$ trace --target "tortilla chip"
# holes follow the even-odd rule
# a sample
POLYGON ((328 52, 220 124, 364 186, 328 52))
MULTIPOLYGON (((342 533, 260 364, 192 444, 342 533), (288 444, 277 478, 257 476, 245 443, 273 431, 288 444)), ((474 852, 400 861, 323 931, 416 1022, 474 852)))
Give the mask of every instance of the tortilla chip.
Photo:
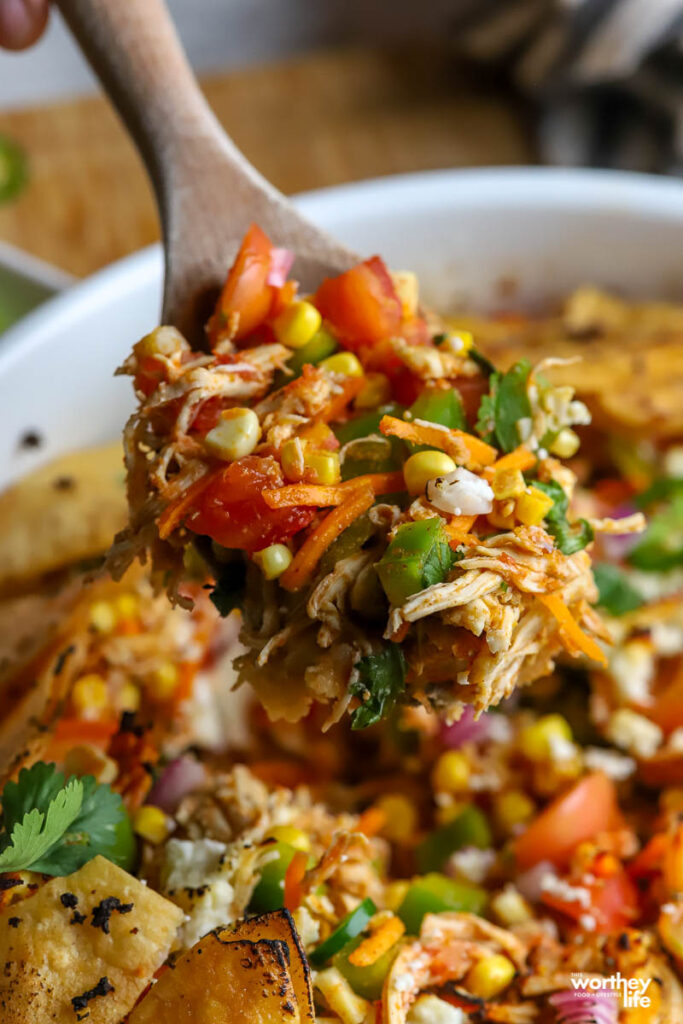
POLYGON ((117 531, 125 525, 127 517, 122 449, 120 443, 69 454, 39 469, 0 495, 0 593, 10 593, 36 579, 72 564, 89 560, 104 554, 117 531))
POLYGON ((284 1021, 299 1024, 301 1019, 288 966, 287 946, 278 940, 242 941, 224 941, 213 932, 202 939, 186 954, 174 962, 173 969, 166 970, 129 1017, 129 1024, 157 1024, 164 1021, 200 1022, 204 1024, 280 1024, 284 1021))
POLYGON ((0 913, 0 961, 5 966, 0 975, 0 1019, 6 1024, 74 1024, 78 1014, 88 1013, 87 1024, 117 1024, 126 1016, 167 956, 182 915, 180 909, 104 858, 98 856, 70 876, 50 880, 32 896, 0 913), (122 905, 132 904, 130 911, 110 913, 107 925, 93 923, 93 910, 107 897, 117 897, 122 905), (75 911, 86 916, 80 924, 75 911), (60 898, 69 893, 66 906, 60 898))
POLYGON ((315 1017, 311 981, 311 973, 305 953, 291 915, 287 909, 283 909, 243 920, 231 928, 219 933, 219 938, 225 941, 246 940, 253 942, 264 940, 273 940, 283 942, 288 949, 289 969, 302 1021, 314 1021, 315 1017))

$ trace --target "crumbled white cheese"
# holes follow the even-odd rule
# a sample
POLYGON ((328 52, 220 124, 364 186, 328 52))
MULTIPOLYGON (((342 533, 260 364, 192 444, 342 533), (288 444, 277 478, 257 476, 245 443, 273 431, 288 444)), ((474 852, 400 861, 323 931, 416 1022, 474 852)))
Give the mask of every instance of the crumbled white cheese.
POLYGON ((565 737, 556 734, 552 734, 548 737, 549 751, 551 760, 556 763, 566 762, 572 760, 578 754, 578 747, 570 740, 565 737))
POLYGON ((606 734, 608 739, 617 746, 628 751, 637 757, 646 758, 653 756, 663 741, 663 733, 659 726, 645 717, 629 709, 623 708, 612 713, 607 724, 606 734))
POLYGON ((594 931, 596 927, 597 923, 595 917, 589 914, 582 914, 579 918, 579 923, 582 928, 586 931, 594 931))
POLYGON ((675 445, 668 449, 664 458, 664 470, 667 476, 674 477, 683 477, 683 446, 675 445))
POLYGON ((601 771, 610 778, 616 781, 622 781, 631 776, 637 767, 634 759, 610 749, 590 747, 584 751, 584 763, 591 771, 601 771))
POLYGON ((650 684, 653 678, 655 669, 654 652, 650 644, 644 641, 634 640, 615 650, 610 660, 610 672, 616 684, 620 698, 626 702, 647 703, 650 698, 650 684))
POLYGON ((167 891, 189 888, 194 889, 204 884, 208 876, 215 874, 227 849, 225 844, 209 838, 194 840, 183 840, 171 838, 167 841, 165 849, 165 887, 167 891))
POLYGON ((577 903, 579 906, 587 908, 591 906, 591 895, 588 889, 581 887, 571 885, 550 871, 541 878, 540 885, 542 891, 556 897, 564 902, 571 903, 577 903))
POLYGON ((683 652, 683 623, 671 622, 654 622, 651 627, 651 637, 654 649, 661 655, 666 656, 672 656, 683 652))
POLYGON ((452 472, 429 481, 426 490, 427 500, 437 509, 451 514, 468 515, 488 514, 492 510, 494 496, 490 483, 463 467, 458 467, 452 472))
POLYGON ((496 852, 492 849, 481 849, 477 847, 470 846, 457 851, 451 855, 448 861, 448 866, 451 871, 467 880, 476 884, 482 883, 487 877, 496 861, 496 852))
POLYGON ((229 925, 234 918, 234 902, 235 894, 233 886, 225 878, 219 877, 213 880, 200 889, 200 894, 194 899, 189 922, 182 926, 180 936, 182 944, 186 947, 191 947, 201 938, 215 928, 229 925))
POLYGON ((419 996, 408 1012, 406 1020, 407 1024, 466 1024, 466 1018, 462 1010, 432 994, 419 996))

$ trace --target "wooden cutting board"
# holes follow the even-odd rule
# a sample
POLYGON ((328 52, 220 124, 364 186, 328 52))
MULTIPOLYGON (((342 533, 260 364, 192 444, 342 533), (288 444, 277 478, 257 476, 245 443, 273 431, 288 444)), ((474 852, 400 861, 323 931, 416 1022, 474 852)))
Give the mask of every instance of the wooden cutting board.
MULTIPOLYGON (((213 109, 252 162, 286 193, 379 175, 442 167, 526 163, 534 160, 522 118, 512 101, 472 82, 471 74, 458 69, 452 57, 431 52, 377 52, 346 50, 308 55, 297 60, 208 77, 203 83, 213 109)), ((0 209, 0 238, 17 245, 77 275, 84 275, 158 238, 158 227, 151 193, 135 151, 106 102, 100 97, 0 114, 0 130, 24 147, 29 163, 29 183, 19 198, 0 209)))

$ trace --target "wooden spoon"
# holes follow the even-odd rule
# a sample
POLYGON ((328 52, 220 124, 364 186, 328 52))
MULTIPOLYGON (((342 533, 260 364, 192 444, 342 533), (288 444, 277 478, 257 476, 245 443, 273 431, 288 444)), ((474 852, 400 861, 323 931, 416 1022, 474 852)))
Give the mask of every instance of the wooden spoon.
POLYGON ((305 290, 313 290, 324 276, 345 270, 359 258, 305 219, 287 199, 256 171, 226 134, 199 89, 163 0, 56 0, 59 8, 137 145, 152 182, 160 214, 164 242, 165 274, 162 322, 177 326, 192 342, 201 342, 203 325, 247 225, 256 221, 277 245, 291 248, 297 255, 293 272, 305 290))

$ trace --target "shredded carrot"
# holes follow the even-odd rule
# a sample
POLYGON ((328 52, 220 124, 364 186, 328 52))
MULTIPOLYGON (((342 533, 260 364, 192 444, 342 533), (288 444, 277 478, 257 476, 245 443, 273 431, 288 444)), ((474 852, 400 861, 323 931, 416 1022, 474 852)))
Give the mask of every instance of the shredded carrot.
POLYGON ((348 959, 353 966, 362 967, 369 967, 382 957, 401 937, 405 931, 405 926, 399 918, 393 915, 385 921, 367 938, 349 954, 348 959))
POLYGON ((387 817, 385 811, 376 806, 370 806, 360 815, 356 830, 362 833, 367 837, 371 838, 379 833, 386 823, 387 817))
POLYGON ((263 490, 262 497, 270 509, 278 509, 299 506, 331 507, 339 505, 348 498, 348 491, 343 489, 340 485, 327 486, 300 484, 293 484, 276 488, 263 490))
POLYGON ((308 853, 301 851, 296 851, 286 871, 284 881, 284 905, 287 910, 294 911, 300 906, 304 896, 303 881, 306 873, 308 858, 308 853))
POLYGON ((390 416, 383 416, 378 428, 385 435, 391 435, 416 444, 425 444, 444 451, 461 462, 465 461, 469 465, 488 466, 495 461, 497 452, 494 448, 472 435, 460 430, 445 428, 430 424, 409 422, 390 416))
POLYGON ((349 403, 359 394, 365 383, 365 377, 348 377, 344 382, 340 392, 334 395, 318 414, 314 417, 317 421, 321 421, 326 423, 338 420, 343 416, 349 403))
POLYGON ((352 490, 344 502, 328 514, 308 536, 294 557, 290 565, 280 578, 281 585, 291 591, 297 590, 308 582, 323 554, 340 533, 349 526, 372 505, 374 498, 374 491, 366 486, 356 490, 352 490))
POLYGON ((333 507, 340 505, 348 499, 350 492, 366 487, 372 488, 374 494, 384 494, 404 490, 406 485, 401 471, 390 473, 365 474, 336 485, 327 486, 303 484, 294 484, 272 489, 267 489, 262 492, 266 504, 272 509, 286 508, 300 506, 333 507))
POLYGON ((503 456, 487 468, 487 475, 498 472, 518 470, 523 472, 528 469, 532 468, 537 462, 537 456, 526 447, 521 445, 509 453, 503 456))
POLYGON ((560 627, 560 632, 563 642, 570 653, 582 652, 592 660, 603 666, 607 666, 607 659, 598 644, 582 630, 562 599, 557 594, 540 594, 539 599, 555 618, 560 627))
POLYGON ((217 473, 221 472, 223 467, 206 473, 191 485, 176 499, 168 504, 161 514, 158 521, 158 529, 159 535, 162 540, 166 539, 181 522, 199 496, 205 489, 217 473))

